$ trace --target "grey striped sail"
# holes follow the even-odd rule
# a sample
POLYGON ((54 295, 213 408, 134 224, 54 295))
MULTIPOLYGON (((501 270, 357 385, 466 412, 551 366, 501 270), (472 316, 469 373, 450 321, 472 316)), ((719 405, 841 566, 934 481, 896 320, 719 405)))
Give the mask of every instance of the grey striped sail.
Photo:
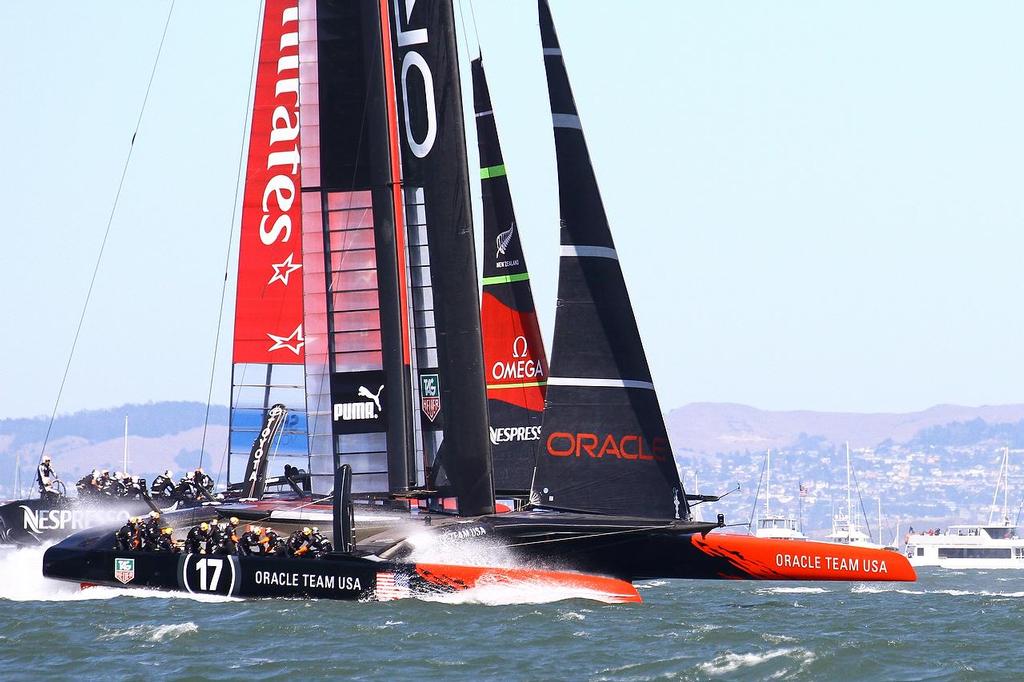
POLYGON ((547 2, 539 0, 540 24, 556 148, 561 222, 561 246, 557 308, 541 440, 530 502, 535 506, 571 511, 668 519, 689 519, 689 510, 681 484, 656 393, 598 187, 547 2))

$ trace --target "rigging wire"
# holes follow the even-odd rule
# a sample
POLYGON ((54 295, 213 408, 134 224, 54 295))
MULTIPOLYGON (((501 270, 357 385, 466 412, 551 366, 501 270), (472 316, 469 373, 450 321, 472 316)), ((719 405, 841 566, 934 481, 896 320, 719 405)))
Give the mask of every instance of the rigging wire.
MULTIPOLYGON (((257 21, 249 83, 243 115, 243 134, 239 153, 235 187, 226 253, 224 271, 211 364, 207 401, 200 452, 199 467, 203 465, 215 379, 219 342, 222 329, 232 250, 238 206, 238 199, 242 183, 249 115, 249 99, 254 97, 253 85, 259 56, 260 36, 264 11, 262 2, 257 15, 257 21)), ((216 483, 219 483, 220 473, 219 470, 216 483)), ((223 469, 223 457, 220 468, 223 469)))
POLYGON ((750 517, 747 527, 749 532, 751 531, 759 497, 759 495, 764 476, 766 463, 768 462, 766 457, 762 462, 761 472, 759 476, 757 488, 756 488, 754 501, 752 505, 750 517))
POLYGON ((60 402, 84 322, 109 236, 134 149, 135 140, 139 131, 165 41, 174 7, 175 0, 171 0, 165 21, 158 48, 149 77, 145 93, 131 138, 129 147, 101 243, 71 347, 40 451, 39 462, 44 456, 60 402))
POLYGON ((477 41, 478 51, 478 57, 482 57, 482 49, 477 23, 475 16, 475 10, 473 4, 473 0, 466 0, 468 1, 471 13, 471 17, 474 28, 474 33, 477 41))
MULTIPOLYGON (((864 504, 855 469, 851 467, 851 471, 861 510, 865 523, 865 527, 870 541, 874 541, 873 535, 871 531, 871 524, 864 504)), ((852 533, 852 525, 848 529, 848 533, 852 533)), ((852 519, 848 519, 848 524, 852 524, 852 519)), ((879 542, 881 542, 881 538, 879 538, 879 542)))
MULTIPOLYGON (((466 0, 463 0, 458 3, 459 7, 460 20, 463 28, 463 34, 465 38, 467 46, 467 54, 470 54, 468 39, 469 35, 465 20, 465 14, 463 8, 466 0)), ((474 15, 473 20, 478 59, 482 59, 482 50, 477 29, 474 15)), ((470 4, 471 13, 472 11, 472 4, 471 0, 468 0, 470 4)))

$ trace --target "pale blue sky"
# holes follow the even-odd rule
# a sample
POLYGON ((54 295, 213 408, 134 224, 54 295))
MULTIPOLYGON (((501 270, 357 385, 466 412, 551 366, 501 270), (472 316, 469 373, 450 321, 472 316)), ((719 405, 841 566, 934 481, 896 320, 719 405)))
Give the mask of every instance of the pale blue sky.
MULTIPOLYGON (((1024 152, 1024 5, 1013 2, 641 2, 550 0, 600 184, 664 409, 695 401, 730 401, 777 409, 914 410, 945 401, 966 404, 1024 402, 1022 284, 1024 152)), ((59 411, 163 399, 205 399, 229 232, 258 9, 255 1, 178 0, 85 326, 59 411)), ((168 2, 32 2, 0 2, 0 145, 4 158, 0 185, 7 282, 0 304, 0 417, 50 413, 166 15, 168 2)), ((545 332, 551 331, 557 263, 557 206, 552 143, 534 1, 476 1, 474 6, 517 210, 545 332)), ((226 345, 220 355, 215 401, 228 403, 226 345)), ((461 44, 464 59, 477 43, 465 0, 468 35, 461 44)))

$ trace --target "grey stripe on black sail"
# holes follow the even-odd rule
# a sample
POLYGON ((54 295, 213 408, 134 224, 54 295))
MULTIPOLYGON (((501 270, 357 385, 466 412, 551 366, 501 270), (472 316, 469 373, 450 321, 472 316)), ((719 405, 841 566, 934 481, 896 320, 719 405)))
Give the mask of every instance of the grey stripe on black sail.
POLYGON ((561 250, 557 309, 541 444, 531 498, 533 505, 559 509, 656 518, 688 518, 689 512, 672 453, 659 404, 592 167, 547 2, 539 0, 540 20, 557 158, 561 222, 561 250))

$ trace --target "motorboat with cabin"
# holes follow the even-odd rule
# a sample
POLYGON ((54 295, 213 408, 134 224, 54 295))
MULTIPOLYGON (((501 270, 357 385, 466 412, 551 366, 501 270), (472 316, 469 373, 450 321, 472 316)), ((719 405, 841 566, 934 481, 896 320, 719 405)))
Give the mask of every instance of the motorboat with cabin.
POLYGON ((952 525, 943 530, 934 529, 929 531, 909 533, 906 538, 906 555, 912 565, 917 567, 932 566, 951 569, 1024 569, 1024 541, 1015 522, 1011 521, 1008 502, 1009 462, 1009 449, 1005 448, 988 521, 984 524, 960 524, 952 525), (995 505, 1001 490, 1003 494, 1003 505, 997 517, 995 505))

